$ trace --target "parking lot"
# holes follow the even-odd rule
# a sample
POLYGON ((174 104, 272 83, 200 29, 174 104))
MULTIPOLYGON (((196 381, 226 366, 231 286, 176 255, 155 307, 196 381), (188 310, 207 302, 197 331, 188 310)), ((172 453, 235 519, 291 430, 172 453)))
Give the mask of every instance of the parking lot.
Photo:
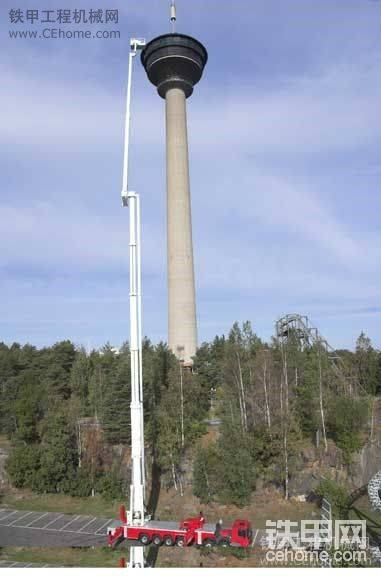
POLYGON ((59 546, 107 546, 107 526, 113 522, 115 518, 100 518, 84 515, 68 515, 61 513, 23 511, 0 509, 0 547, 5 546, 46 546, 50 547, 59 546))
POLYGON ((56 568, 61 566, 55 565, 46 564, 28 563, 19 562, 7 561, 4 560, 0 561, 0 569, 3 568, 56 568))

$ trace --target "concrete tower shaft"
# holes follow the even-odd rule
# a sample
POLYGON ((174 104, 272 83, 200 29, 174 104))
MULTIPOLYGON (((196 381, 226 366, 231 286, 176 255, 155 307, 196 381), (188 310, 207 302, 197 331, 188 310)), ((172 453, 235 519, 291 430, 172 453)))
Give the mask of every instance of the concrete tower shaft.
POLYGON ((197 345, 197 332, 194 273, 189 175, 186 109, 185 94, 180 88, 170 88, 166 94, 167 174, 167 240, 168 292, 168 343, 171 350, 187 363, 195 353, 197 345))
POLYGON ((201 43, 191 37, 180 34, 168 34, 157 38, 148 43, 142 53, 141 58, 149 79, 157 87, 159 95, 166 99, 166 140, 167 162, 167 253, 168 275, 168 342, 171 350, 188 365, 197 350, 197 332, 191 213, 186 107, 186 98, 192 94, 194 85, 200 80, 207 58, 207 52, 201 43))

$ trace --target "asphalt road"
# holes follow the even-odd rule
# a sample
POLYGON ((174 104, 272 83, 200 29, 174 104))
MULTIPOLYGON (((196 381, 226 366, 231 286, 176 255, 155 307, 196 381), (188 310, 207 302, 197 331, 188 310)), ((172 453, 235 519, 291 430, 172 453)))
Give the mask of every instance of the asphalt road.
POLYGON ((46 513, 21 511, 6 509, 0 509, 0 547, 9 546, 36 547, 78 547, 107 546, 107 528, 115 519, 100 518, 82 515, 68 515, 57 513, 46 513))

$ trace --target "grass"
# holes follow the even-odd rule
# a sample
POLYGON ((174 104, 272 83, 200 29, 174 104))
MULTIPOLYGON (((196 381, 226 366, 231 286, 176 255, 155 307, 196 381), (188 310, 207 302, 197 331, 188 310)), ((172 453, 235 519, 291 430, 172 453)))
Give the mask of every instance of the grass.
POLYGON ((10 548, 6 547, 1 549, 0 554, 0 559, 9 561, 30 563, 45 564, 69 567, 118 567, 121 556, 128 559, 128 550, 114 550, 107 548, 84 549, 78 548, 10 548))
POLYGON ((76 514, 91 515, 110 518, 119 516, 119 508, 123 500, 116 502, 109 502, 98 496, 86 498, 78 498, 60 494, 47 494, 39 495, 27 490, 23 491, 11 491, 3 494, 0 501, 1 507, 6 507, 19 510, 49 512, 64 512, 67 514, 76 514))

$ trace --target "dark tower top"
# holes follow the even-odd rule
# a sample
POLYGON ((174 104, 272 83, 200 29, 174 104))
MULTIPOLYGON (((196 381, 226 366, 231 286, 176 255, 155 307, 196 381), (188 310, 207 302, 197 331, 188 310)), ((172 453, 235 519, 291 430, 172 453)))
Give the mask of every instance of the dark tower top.
POLYGON ((206 49, 201 43, 192 37, 185 35, 176 33, 163 35, 156 38, 149 42, 141 53, 141 60, 149 79, 157 88, 159 94, 163 99, 170 88, 178 88, 182 89, 188 98, 193 92, 193 87, 201 78, 208 56, 206 49))

